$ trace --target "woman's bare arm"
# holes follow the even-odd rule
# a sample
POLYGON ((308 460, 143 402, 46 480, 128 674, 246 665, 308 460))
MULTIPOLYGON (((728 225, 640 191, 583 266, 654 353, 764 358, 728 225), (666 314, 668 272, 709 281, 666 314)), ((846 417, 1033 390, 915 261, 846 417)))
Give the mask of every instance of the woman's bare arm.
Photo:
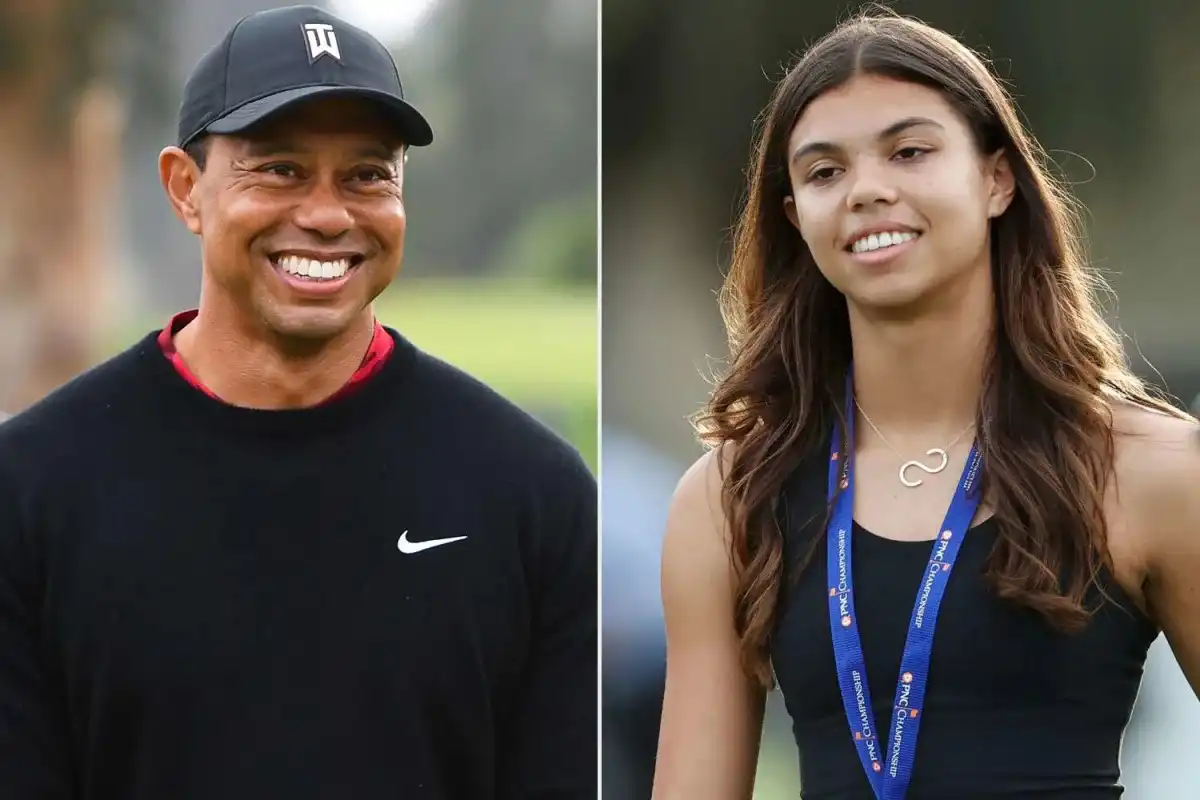
POLYGON ((1126 477, 1136 469, 1138 483, 1148 484, 1148 490, 1139 493, 1144 502, 1138 518, 1148 552, 1149 573, 1145 593, 1151 612, 1161 627, 1177 661, 1196 694, 1200 698, 1200 447, 1197 443, 1197 426, 1193 423, 1169 419, 1156 419, 1145 426, 1149 433, 1134 453, 1126 477))
POLYGON ((738 639, 733 626, 734 610, 732 577, 727 530, 720 502, 721 487, 716 454, 711 452, 697 461, 680 480, 669 514, 663 552, 662 587, 667 640, 667 679, 652 800, 748 800, 752 797, 766 692, 741 669, 738 639))

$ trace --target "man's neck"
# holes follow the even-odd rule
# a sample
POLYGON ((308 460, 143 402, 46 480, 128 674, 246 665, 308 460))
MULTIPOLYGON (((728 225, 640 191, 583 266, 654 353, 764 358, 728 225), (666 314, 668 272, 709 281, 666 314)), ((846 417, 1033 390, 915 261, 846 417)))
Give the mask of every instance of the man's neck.
POLYGON ((990 287, 972 286, 941 308, 928 310, 918 317, 902 321, 874 319, 850 305, 855 398, 862 409, 895 447, 910 443, 926 448, 931 437, 948 439, 957 435, 975 420, 994 331, 994 310, 990 287))
POLYGON ((196 318, 175 336, 176 350, 200 382, 223 401, 235 406, 272 410, 315 406, 331 396, 346 384, 362 362, 374 332, 374 317, 369 309, 344 332, 307 352, 290 352, 271 335, 260 330, 249 330, 243 322, 202 303, 196 318))

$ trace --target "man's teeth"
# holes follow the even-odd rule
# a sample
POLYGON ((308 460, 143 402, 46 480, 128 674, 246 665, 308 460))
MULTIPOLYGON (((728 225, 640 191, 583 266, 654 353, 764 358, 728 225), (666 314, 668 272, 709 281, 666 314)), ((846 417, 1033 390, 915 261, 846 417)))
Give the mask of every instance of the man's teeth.
POLYGON ((918 234, 913 232, 900 232, 885 232, 877 234, 871 234, 855 241, 851 247, 852 252, 857 253, 869 252, 883 248, 897 245, 917 238, 918 234))
POLYGON ((279 268, 291 274, 306 278, 324 280, 342 278, 350 267, 350 259, 345 258, 332 261, 319 261, 303 257, 291 255, 286 255, 279 258, 277 262, 279 268))

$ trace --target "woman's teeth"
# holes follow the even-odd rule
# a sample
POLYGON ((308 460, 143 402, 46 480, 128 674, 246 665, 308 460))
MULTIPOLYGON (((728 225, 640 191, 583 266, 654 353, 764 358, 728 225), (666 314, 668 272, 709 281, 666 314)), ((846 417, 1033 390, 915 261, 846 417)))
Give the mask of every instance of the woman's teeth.
POLYGON ((868 235, 857 240, 851 245, 852 252, 857 253, 868 252, 900 244, 917 238, 918 233, 907 231, 896 231, 868 235))

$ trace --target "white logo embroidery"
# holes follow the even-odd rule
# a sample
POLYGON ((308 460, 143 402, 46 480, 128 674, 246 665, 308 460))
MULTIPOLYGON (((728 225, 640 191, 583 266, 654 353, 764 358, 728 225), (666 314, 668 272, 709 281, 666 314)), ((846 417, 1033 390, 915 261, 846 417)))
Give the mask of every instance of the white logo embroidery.
POLYGON ((408 531, 406 530, 400 537, 397 543, 397 547, 400 552, 406 554, 415 554, 433 548, 458 541, 465 540, 467 536, 462 536, 430 540, 422 542, 413 542, 408 539, 408 531))
POLYGON ((310 62, 313 62, 323 55, 328 55, 341 62, 340 51, 336 34, 331 24, 321 23, 313 23, 302 26, 306 36, 310 62))

